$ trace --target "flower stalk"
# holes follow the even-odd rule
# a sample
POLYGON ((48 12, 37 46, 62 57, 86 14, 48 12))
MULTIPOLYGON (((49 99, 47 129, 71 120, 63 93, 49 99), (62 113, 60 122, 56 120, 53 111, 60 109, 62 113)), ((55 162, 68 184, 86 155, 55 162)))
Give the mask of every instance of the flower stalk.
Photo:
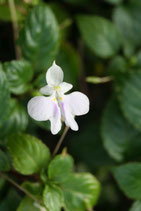
POLYGON ((60 138, 53 152, 52 156, 54 157, 57 153, 60 148, 61 145, 69 129, 69 128, 70 127, 66 126, 63 133, 60 138))
POLYGON ((19 30, 17 18, 16 8, 14 0, 8 0, 9 7, 11 16, 13 30, 14 42, 15 46, 16 58, 19 59, 21 58, 21 52, 19 47, 16 42, 18 38, 19 34, 19 30))

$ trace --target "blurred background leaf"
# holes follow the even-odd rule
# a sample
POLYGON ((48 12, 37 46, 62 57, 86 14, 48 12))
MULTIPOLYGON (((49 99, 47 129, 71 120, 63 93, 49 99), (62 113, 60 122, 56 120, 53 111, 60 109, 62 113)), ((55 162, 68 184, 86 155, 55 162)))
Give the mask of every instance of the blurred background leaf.
POLYGON ((130 159, 135 159, 140 158, 141 148, 141 141, 140 143, 141 138, 141 134, 132 127, 123 116, 120 110, 117 100, 113 99, 111 99, 106 108, 104 112, 102 127, 102 135, 105 148, 110 155, 116 160, 118 161, 122 161, 130 159))
POLYGON ((100 57, 105 58, 111 57, 111 56, 116 54, 118 52, 120 45, 120 34, 119 34, 117 29, 113 23, 106 19, 101 17, 91 16, 82 15, 77 17, 77 20, 80 31, 86 43, 93 52, 100 57))

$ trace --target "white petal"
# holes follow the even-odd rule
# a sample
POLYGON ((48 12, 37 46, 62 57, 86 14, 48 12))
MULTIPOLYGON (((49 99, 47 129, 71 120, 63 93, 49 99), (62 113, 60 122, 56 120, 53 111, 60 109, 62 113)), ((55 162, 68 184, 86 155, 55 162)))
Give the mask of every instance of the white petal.
POLYGON ((54 133, 54 135, 58 133, 60 130, 62 125, 61 120, 61 114, 60 109, 57 103, 54 103, 53 115, 52 116, 50 119, 51 123, 51 131, 53 135, 54 133))
POLYGON ((52 66, 48 69, 46 76, 46 78, 48 85, 55 86, 59 85, 63 80, 63 72, 61 68, 57 65, 56 65, 55 61, 52 66))
POLYGON ((28 102, 28 112, 30 116, 34 119, 38 121, 43 121, 50 120, 48 119, 52 116, 53 110, 53 99, 52 101, 51 97, 38 96, 33 98, 28 102))
POLYGON ((63 82, 59 85, 62 93, 65 93, 72 89, 73 86, 71 86, 73 85, 65 82, 63 82))
POLYGON ((79 128, 77 122, 75 120, 73 115, 66 115, 65 122, 65 124, 73 130, 76 131, 78 131, 79 128))
POLYGON ((52 95, 54 90, 53 87, 51 87, 47 85, 43 87, 40 89, 40 92, 45 95, 52 95))
POLYGON ((64 99, 62 102, 61 100, 60 107, 61 105, 61 110, 63 118, 64 118, 65 124, 73 130, 77 131, 78 129, 78 125, 74 118, 74 116, 71 112, 69 105, 70 104, 65 103, 64 99))
POLYGON ((71 112, 74 116, 77 115, 77 116, 86 114, 87 112, 88 114, 89 108, 89 101, 88 97, 84 94, 80 92, 72 92, 71 94, 65 95, 64 102, 65 104, 69 105, 71 112))
POLYGON ((37 97, 32 98, 28 103, 28 112, 30 116, 34 119, 38 121, 45 121, 50 120, 51 122, 51 131, 53 134, 57 134, 60 131, 61 127, 61 114, 60 109, 57 103, 53 101, 52 97, 37 96, 37 97))

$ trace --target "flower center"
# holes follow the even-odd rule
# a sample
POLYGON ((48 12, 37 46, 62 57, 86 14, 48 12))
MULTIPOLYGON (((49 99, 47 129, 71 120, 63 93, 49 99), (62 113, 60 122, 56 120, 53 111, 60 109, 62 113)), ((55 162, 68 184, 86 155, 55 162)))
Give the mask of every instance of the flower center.
POLYGON ((54 86, 54 88, 56 91, 60 90, 60 86, 54 86))

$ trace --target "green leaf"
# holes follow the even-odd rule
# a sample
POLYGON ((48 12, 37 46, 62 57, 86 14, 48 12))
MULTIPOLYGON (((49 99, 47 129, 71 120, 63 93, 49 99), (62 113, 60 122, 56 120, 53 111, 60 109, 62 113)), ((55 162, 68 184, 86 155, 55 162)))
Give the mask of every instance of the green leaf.
POLYGON ((110 62, 108 66, 108 74, 114 76, 116 77, 114 78, 117 78, 121 76, 123 74, 127 72, 128 68, 127 62, 124 57, 120 56, 117 56, 113 58, 110 62))
POLYGON ((141 209, 141 201, 135 201, 132 206, 130 210, 128 211, 140 211, 141 209))
POLYGON ((65 81, 74 85, 78 85, 78 78, 80 71, 80 59, 78 54, 72 46, 66 43, 63 43, 61 47, 56 59, 56 63, 63 69, 64 73, 64 81, 65 81))
MULTIPOLYGON (((39 206, 34 200, 26 196, 25 196, 21 202, 17 210, 18 211, 40 211, 39 206)), ((42 185, 38 183, 25 182, 22 184, 22 188, 23 187, 31 193, 36 196, 37 196, 37 199, 41 199, 38 197, 41 195, 42 189, 42 185)))
POLYGON ((40 209, 36 207, 35 201, 30 198, 26 196, 27 197, 24 197, 19 206, 17 210, 18 211, 40 211, 40 209))
POLYGON ((21 31, 19 43, 21 47, 23 54, 24 58, 31 62, 32 66, 37 71, 44 69, 46 70, 52 63, 55 58, 58 48, 59 36, 59 32, 58 25, 57 23, 54 15, 50 8, 45 5, 41 5, 33 8, 29 14, 26 19, 25 25, 22 31, 21 31))
POLYGON ((6 117, 9 109, 9 105, 10 95, 9 88, 5 73, 2 71, 2 67, 0 64, 0 125, 2 124, 6 117))
POLYGON ((24 134, 14 134, 8 138, 8 149, 10 154, 11 154, 13 161, 13 165, 16 170, 22 174, 27 175, 29 175, 38 172, 43 168, 46 168, 48 164, 50 158, 50 154, 49 150, 46 145, 45 145, 38 139, 30 135, 24 134))
POLYGON ((31 65, 26 61, 11 61, 13 62, 8 62, 4 63, 4 69, 6 73, 9 84, 10 90, 13 94, 22 94, 26 92, 30 87, 31 85, 29 83, 32 78, 33 73, 31 65))
POLYGON ((126 159, 136 157, 134 158, 140 157, 141 149, 140 151, 141 145, 141 141, 140 143, 141 135, 141 134, 132 127, 123 116, 119 107, 118 103, 115 99, 111 99, 106 108, 104 112, 102 126, 102 135, 105 148, 110 155, 116 160, 118 161, 122 161, 126 159))
POLYGON ((17 208, 20 201, 20 197, 15 190, 10 189, 8 193, 0 203, 0 211, 15 211, 17 208))
POLYGON ((78 16, 77 20, 80 31, 86 43, 93 52, 100 57, 105 58, 106 58, 110 57, 118 52, 120 45, 120 37, 118 32, 114 24, 108 20, 105 19, 101 17, 86 15, 80 15, 82 16, 78 16))
POLYGON ((62 186, 64 194, 65 206, 66 210, 69 211, 84 211, 93 207, 96 203, 99 196, 100 190, 100 185, 96 178, 92 175, 88 173, 82 173, 80 174, 72 174, 69 178, 62 186))
POLYGON ((129 0, 125 5, 117 7, 114 11, 113 18, 116 25, 120 31, 123 37, 123 43, 125 46, 126 49, 126 45, 130 45, 135 46, 141 45, 140 41, 141 33, 141 15, 140 17, 141 6, 140 1, 136 0, 129 0))
POLYGON ((10 104, 10 106, 8 116, 6 120, 0 127, 0 137, 4 137, 6 135, 17 132, 21 132, 25 130, 27 126, 28 122, 28 116, 26 111, 24 107, 18 103, 19 102, 14 99, 11 99, 10 104))
POLYGON ((22 185, 22 187, 23 187, 28 191, 34 195, 40 196, 42 192, 42 184, 41 183, 25 181, 22 185))
POLYGON ((43 194, 43 200, 45 205, 48 210, 53 211, 60 211, 63 203, 63 196, 62 192, 60 188, 54 185, 51 186, 47 185, 46 184, 43 194))
POLYGON ((132 199, 140 200, 141 198, 141 167, 141 163, 131 163, 123 165, 122 165, 118 167, 115 167, 113 171, 115 178, 122 191, 126 194, 126 196, 132 199))
POLYGON ((9 160, 6 154, 1 150, 0 151, 0 171, 9 171, 10 169, 10 165, 9 160))
POLYGON ((48 175, 49 179, 53 180, 56 183, 61 183, 65 181, 66 181, 66 178, 67 180, 72 170, 73 166, 73 160, 71 156, 67 154, 59 154, 61 155, 57 155, 50 163, 48 167, 48 175))
POLYGON ((141 131, 141 96, 140 92, 141 88, 141 71, 135 71, 129 74, 128 73, 128 78, 125 78, 127 79, 123 81, 123 85, 121 86, 120 84, 119 97, 121 108, 125 116, 130 122, 134 126, 139 130, 141 131), (130 96, 129 94, 130 92, 130 96))

